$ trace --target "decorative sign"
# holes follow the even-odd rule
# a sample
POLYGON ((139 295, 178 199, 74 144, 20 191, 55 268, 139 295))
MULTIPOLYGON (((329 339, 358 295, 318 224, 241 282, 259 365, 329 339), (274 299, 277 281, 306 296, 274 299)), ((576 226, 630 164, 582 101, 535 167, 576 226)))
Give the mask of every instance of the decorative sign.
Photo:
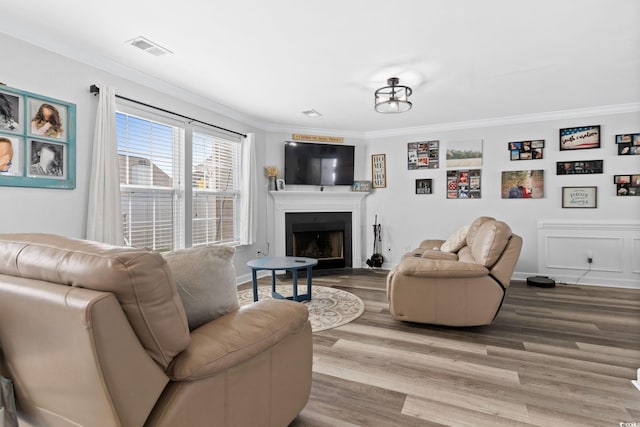
POLYGON ((376 154, 371 156, 372 168, 372 188, 386 188, 386 154, 376 154))
POLYGON ((293 140, 298 141, 307 141, 322 142, 341 143, 345 142, 343 137, 324 136, 318 135, 296 134, 292 134, 293 140))
POLYGON ((587 187, 562 187, 562 208, 597 208, 597 187, 593 186, 587 187))
POLYGON ((600 148, 600 125, 589 126, 560 129, 560 150, 572 150, 585 149, 600 148))

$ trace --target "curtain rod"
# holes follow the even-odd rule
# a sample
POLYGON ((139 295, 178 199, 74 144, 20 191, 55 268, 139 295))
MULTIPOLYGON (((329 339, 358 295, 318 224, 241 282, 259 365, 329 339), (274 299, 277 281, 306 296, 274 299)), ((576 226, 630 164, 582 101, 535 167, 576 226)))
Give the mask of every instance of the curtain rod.
MULTIPOLYGON (((215 125, 187 116, 158 107, 139 101, 116 94, 115 97, 121 99, 163 112, 186 119, 192 122, 196 122, 205 125, 228 132, 234 134, 247 138, 247 135, 239 132, 228 129, 215 125)), ((90 86, 90 92, 96 96, 98 95, 100 90, 97 85, 94 84, 90 86)))

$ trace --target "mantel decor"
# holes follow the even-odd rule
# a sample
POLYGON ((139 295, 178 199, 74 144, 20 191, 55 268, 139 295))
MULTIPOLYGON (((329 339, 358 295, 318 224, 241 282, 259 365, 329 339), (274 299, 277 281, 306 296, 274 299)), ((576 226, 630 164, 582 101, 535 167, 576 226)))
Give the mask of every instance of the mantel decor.
POLYGON ((6 86, 0 86, 0 186, 53 188, 60 189, 74 189, 76 185, 76 105, 70 103, 6 86))

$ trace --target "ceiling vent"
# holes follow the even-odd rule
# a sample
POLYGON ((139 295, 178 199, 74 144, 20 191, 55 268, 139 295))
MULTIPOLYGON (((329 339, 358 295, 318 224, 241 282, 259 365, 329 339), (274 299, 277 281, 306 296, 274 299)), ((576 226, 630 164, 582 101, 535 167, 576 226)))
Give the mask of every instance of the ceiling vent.
POLYGON ((302 111, 302 113, 309 117, 319 117, 323 115, 314 109, 312 109, 310 110, 302 111))
POLYGON ((128 43, 152 55, 157 56, 162 56, 166 54, 172 54, 173 52, 155 43, 144 37, 140 36, 133 39, 127 41, 124 43, 128 43))

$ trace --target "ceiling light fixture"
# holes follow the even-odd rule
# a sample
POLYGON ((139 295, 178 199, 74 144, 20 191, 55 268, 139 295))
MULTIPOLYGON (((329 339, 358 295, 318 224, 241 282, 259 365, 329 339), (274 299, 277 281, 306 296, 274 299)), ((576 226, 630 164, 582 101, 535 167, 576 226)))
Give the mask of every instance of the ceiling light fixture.
POLYGON ((412 89, 407 86, 399 85, 399 78, 393 77, 387 80, 388 86, 383 87, 375 91, 375 110, 380 113, 400 113, 408 111, 412 108, 412 104, 408 99, 412 94, 412 89))

